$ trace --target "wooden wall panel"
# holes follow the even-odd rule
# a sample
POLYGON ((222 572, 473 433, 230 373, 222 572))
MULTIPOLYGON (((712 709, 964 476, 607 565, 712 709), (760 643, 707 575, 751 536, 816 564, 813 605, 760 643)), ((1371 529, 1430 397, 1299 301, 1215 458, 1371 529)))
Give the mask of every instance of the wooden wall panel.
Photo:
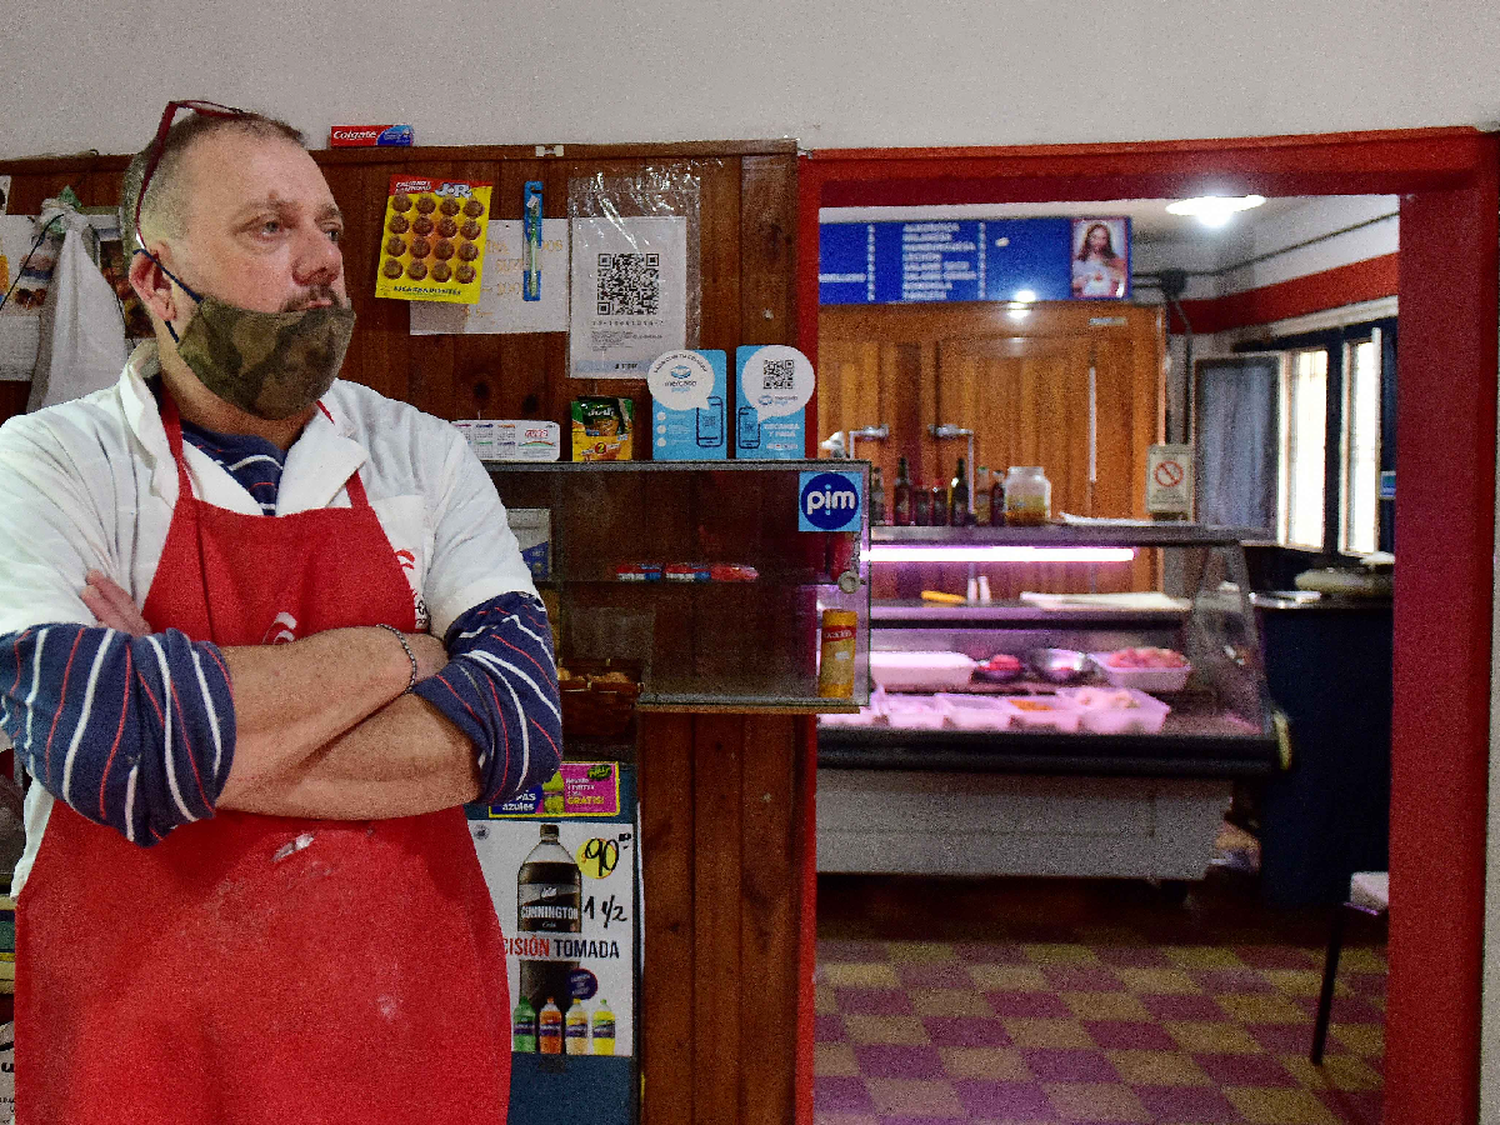
POLYGON ((692 1094, 694 1087, 694 952, 695 946, 694 873, 695 839, 693 717, 686 715, 646 714, 639 717, 639 739, 646 750, 640 756, 639 783, 641 819, 644 903, 643 947, 645 959, 640 1001, 641 1060, 645 1081, 641 1125, 693 1125, 692 1094))
POLYGON ((797 202, 794 179, 787 175, 782 157, 747 156, 741 159, 741 210, 740 257, 742 310, 738 343, 744 345, 793 342, 796 322, 795 296, 796 214, 797 202))
POLYGON ((783 978, 787 966, 797 964, 800 914, 798 902, 786 894, 786 888, 798 884, 801 849, 797 846, 799 740, 794 717, 760 716, 745 719, 741 826, 743 863, 740 959, 741 979, 761 994, 755 1002, 742 1003, 740 1011, 741 1074, 739 1120, 747 1125, 785 1125, 793 1120, 794 1076, 796 1059, 797 989, 764 987, 783 978))
MULTIPOLYGON (((1164 345, 1160 310, 1154 307, 1056 302, 1034 305, 1025 319, 1012 318, 1007 307, 986 304, 828 307, 819 311, 820 433, 882 422, 892 427, 888 442, 863 446, 858 453, 882 466, 890 506, 897 456, 908 457, 914 485, 949 481, 966 444, 958 440, 937 441, 929 430, 937 422, 975 429, 975 463, 1002 472, 1011 464, 1042 464, 1053 484, 1053 513, 1144 517, 1145 451, 1163 432, 1164 345), (1098 483, 1088 482, 1088 370, 1096 369, 1098 483)), ((1151 588, 1157 579, 1152 556, 1144 552, 1133 566, 985 566, 995 597, 1013 597, 1021 590, 1115 590, 1151 588)), ((924 588, 964 593, 969 567, 924 565, 876 569, 872 592, 876 598, 913 598, 924 588)))
MULTIPOLYGON (((649 423, 649 397, 644 380, 576 380, 568 377, 567 333, 444 337, 411 337, 407 302, 374 298, 373 291, 388 181, 397 172, 495 183, 492 205, 495 218, 521 218, 523 183, 535 179, 544 182, 544 217, 567 217, 569 181, 599 172, 628 179, 647 168, 695 175, 699 181, 700 346, 732 351, 742 343, 794 342, 796 151, 792 142, 695 143, 670 145, 568 146, 566 158, 538 158, 525 146, 314 151, 347 220, 343 249, 348 286, 359 320, 342 375, 442 417, 524 417, 556 421, 567 430, 571 399, 587 393, 632 397, 644 440, 649 423)), ((71 183, 87 205, 116 204, 126 156, 0 162, 0 172, 14 175, 11 213, 35 212, 43 198, 71 183)), ((26 388, 0 384, 0 421, 24 407, 26 388)), ((566 285, 568 277, 545 280, 566 285)))
POLYGON ((743 769, 748 721, 738 716, 701 716, 694 718, 694 952, 692 1009, 694 1022, 693 1120, 703 1125, 735 1121, 740 1113, 740 1087, 745 1073, 738 1015, 743 1003, 759 1003, 763 996, 752 999, 765 983, 745 978, 741 969, 743 852, 743 769))

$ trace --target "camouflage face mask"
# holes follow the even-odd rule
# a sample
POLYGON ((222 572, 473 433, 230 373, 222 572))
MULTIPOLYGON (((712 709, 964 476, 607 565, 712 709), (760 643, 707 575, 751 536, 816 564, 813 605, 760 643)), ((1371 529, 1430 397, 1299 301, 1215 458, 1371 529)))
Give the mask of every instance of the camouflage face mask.
POLYGON ((268 314, 244 309, 205 295, 178 340, 178 353, 197 378, 219 398, 257 417, 274 421, 291 417, 313 405, 329 388, 339 372, 352 334, 356 314, 347 304, 268 314))

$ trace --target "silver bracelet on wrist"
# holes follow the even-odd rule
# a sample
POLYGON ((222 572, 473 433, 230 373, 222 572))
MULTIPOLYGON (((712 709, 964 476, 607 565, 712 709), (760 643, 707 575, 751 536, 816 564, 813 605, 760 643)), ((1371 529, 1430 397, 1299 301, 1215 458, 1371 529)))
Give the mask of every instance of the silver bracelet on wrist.
POLYGON ((388 624, 380 623, 376 626, 386 630, 395 636, 410 662, 410 681, 402 694, 410 693, 417 684, 419 666, 417 658, 402 631, 388 624))

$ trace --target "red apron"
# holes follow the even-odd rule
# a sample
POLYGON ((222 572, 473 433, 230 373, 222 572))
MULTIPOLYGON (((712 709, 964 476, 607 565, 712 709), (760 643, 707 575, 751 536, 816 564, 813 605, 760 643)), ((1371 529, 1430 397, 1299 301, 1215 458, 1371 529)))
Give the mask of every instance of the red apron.
MULTIPOLYGON (((501 933, 460 807, 410 818, 357 822, 271 817, 227 811, 179 828, 148 850, 56 803, 18 908, 17 1095, 18 1125, 250 1125, 254 1123, 504 1123, 509 1087, 509 1003, 501 933)), ((229 647, 383 622, 409 632, 416 627, 412 593, 356 473, 345 484, 351 505, 275 517, 242 515, 196 500, 185 468, 177 410, 169 398, 162 411, 181 486, 163 554, 143 612, 150 624, 229 647)))

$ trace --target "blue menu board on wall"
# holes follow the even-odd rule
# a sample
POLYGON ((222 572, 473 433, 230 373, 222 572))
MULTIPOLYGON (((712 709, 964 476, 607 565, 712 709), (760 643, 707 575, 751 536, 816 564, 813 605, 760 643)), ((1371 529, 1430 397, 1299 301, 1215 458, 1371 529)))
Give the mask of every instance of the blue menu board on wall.
POLYGON ((914 221, 820 223, 820 305, 966 301, 1063 300, 1080 294, 1073 284, 1073 220, 1064 216, 1009 219, 933 219, 914 221))

